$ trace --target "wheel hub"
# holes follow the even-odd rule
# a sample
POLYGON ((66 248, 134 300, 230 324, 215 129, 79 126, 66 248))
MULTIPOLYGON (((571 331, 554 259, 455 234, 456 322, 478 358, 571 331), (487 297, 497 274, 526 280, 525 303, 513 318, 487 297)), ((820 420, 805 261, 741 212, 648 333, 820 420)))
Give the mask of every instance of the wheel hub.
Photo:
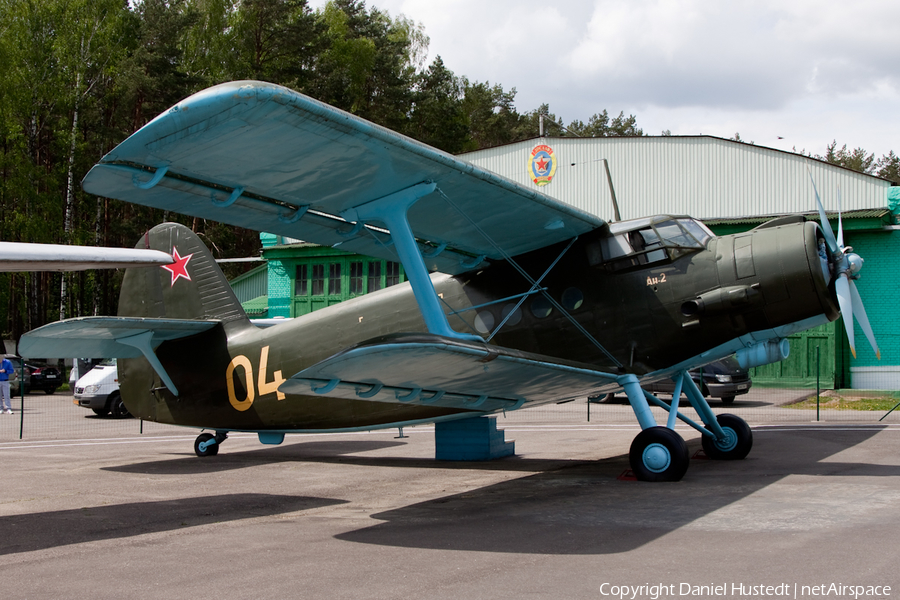
POLYGON ((730 427, 723 427, 723 431, 726 437, 720 440, 717 439, 715 443, 716 447, 720 449, 721 451, 726 452, 730 451, 736 447, 738 442, 738 437, 735 431, 730 427))
POLYGON ((671 465, 671 456, 668 449, 663 445, 658 443, 654 443, 647 446, 642 453, 642 460, 647 469, 655 473, 660 473, 666 470, 671 465))

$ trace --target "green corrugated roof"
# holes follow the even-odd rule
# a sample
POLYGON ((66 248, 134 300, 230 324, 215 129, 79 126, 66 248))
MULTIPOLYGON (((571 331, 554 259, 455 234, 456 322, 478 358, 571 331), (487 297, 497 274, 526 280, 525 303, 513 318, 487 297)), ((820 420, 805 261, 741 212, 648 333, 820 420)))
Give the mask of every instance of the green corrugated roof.
MULTIPOLYGON (((787 215, 771 215, 767 216, 760 216, 710 219, 700 219, 705 225, 752 225, 761 224, 778 217, 787 215)), ((868 219, 875 218, 880 219, 885 217, 891 212, 887 209, 867 209, 863 210, 847 211, 841 213, 842 219, 868 219)), ((837 221, 838 213, 825 211, 829 221, 837 221)), ((808 219, 818 221, 818 213, 806 213, 805 215, 808 219)))
POLYGON ((242 303, 242 307, 248 316, 256 316, 265 315, 268 310, 268 296, 259 296, 251 300, 242 303))

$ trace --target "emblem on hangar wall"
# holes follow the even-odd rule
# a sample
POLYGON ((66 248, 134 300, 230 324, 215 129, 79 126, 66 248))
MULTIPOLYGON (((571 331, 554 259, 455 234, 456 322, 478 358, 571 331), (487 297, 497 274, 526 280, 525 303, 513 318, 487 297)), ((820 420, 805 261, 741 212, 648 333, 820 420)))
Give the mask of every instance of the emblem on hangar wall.
POLYGON ((543 186, 550 183, 555 174, 557 164, 554 152, 552 148, 546 145, 541 144, 534 147, 529 157, 528 166, 528 171, 534 183, 539 186, 543 186))

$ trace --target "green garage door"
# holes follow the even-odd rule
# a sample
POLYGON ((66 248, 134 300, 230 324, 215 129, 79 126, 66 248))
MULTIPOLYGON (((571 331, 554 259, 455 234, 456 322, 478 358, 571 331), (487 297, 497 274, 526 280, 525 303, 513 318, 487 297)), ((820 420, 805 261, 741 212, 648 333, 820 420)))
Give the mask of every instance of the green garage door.
POLYGON ((816 387, 817 349, 818 357, 820 384, 823 389, 835 389, 836 375, 839 374, 835 336, 836 328, 841 322, 839 320, 789 337, 790 355, 785 361, 751 369, 751 377, 754 385, 773 387, 816 387))

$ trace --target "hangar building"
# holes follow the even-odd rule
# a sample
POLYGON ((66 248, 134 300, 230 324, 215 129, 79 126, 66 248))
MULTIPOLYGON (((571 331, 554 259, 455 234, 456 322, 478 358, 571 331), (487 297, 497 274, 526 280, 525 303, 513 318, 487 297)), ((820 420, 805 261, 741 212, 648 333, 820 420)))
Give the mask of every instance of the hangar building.
POLYGON ((755 383, 807 386, 815 383, 817 346, 823 387, 874 389, 900 389, 900 337, 892 333, 899 316, 895 278, 900 269, 900 211, 891 189, 891 182, 802 155, 710 136, 664 136, 620 138, 539 138, 460 155, 462 159, 555 198, 608 220, 614 220, 613 204, 603 160, 607 161, 622 219, 659 214, 690 215, 702 220, 719 235, 746 231, 775 216, 794 213, 816 214, 812 174, 833 228, 837 227, 838 195, 840 191, 846 242, 867 261, 857 284, 883 356, 878 360, 857 325, 857 358, 852 358, 841 321, 792 337, 790 358, 782 363, 759 368, 753 375, 755 383), (548 176, 536 179, 533 161, 541 160, 548 176))

